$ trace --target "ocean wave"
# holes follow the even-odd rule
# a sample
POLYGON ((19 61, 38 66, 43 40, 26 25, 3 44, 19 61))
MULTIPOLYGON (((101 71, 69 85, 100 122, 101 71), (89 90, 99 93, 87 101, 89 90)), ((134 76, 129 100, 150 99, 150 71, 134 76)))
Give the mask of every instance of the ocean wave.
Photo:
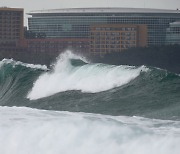
POLYGON ((180 149, 179 145, 180 139, 180 131, 179 129, 180 123, 176 121, 156 120, 139 117, 117 116, 110 116, 82 113, 63 112, 39 110, 27 108, 7 107, 0 107, 0 121, 1 119, 0 128, 0 153, 7 154, 13 153, 14 154, 19 154, 30 153, 37 154, 41 153, 46 154, 52 153, 55 154, 63 153, 70 154, 97 154, 101 153, 106 154, 120 154, 118 153, 127 154, 171 154, 179 154, 180 149))
POLYGON ((29 68, 35 69, 48 70, 47 66, 46 65, 34 64, 23 63, 23 62, 12 60, 14 59, 2 59, 4 60, 0 61, 0 69, 3 65, 10 64, 14 67, 17 66, 23 66, 29 68))
POLYGON ((64 53, 54 65, 47 70, 36 67, 34 68, 24 66, 24 63, 18 64, 17 61, 7 60, 0 63, 3 64, 0 68, 0 105, 7 106, 25 106, 42 109, 53 110, 62 110, 74 112, 85 112, 98 113, 112 115, 144 116, 145 117, 152 118, 167 119, 180 120, 179 112, 180 108, 179 102, 180 98, 180 76, 165 70, 160 70, 152 67, 140 66, 142 67, 126 66, 119 66, 91 63, 82 57, 68 53, 64 53), (27 96, 32 92, 36 94, 30 100, 27 96), (41 85, 35 85, 40 81, 41 85), (33 90, 36 86, 37 90, 33 90), (73 59, 74 55, 77 57, 73 59))
POLYGON ((69 52, 65 52, 67 53, 62 54, 55 65, 52 71, 44 73, 38 78, 29 94, 28 94, 27 98, 33 100, 45 97, 50 96, 59 92, 62 92, 72 90, 79 90, 83 92, 90 93, 95 93, 104 91, 127 84, 129 82, 139 76, 142 71, 144 72, 148 70, 149 69, 144 66, 139 67, 127 66, 119 66, 96 63, 95 64, 89 63, 86 60, 79 56, 73 54, 69 52), (84 62, 84 64, 79 66, 79 65, 76 66, 71 63, 73 59, 77 59, 84 62))

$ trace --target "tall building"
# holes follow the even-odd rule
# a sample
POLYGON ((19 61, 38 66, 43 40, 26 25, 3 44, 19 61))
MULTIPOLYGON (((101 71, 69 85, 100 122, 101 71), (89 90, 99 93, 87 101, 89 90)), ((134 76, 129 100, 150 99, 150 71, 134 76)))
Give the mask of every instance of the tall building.
POLYGON ((24 13, 23 9, 19 8, 11 8, 3 7, 1 8, 0 9, 0 49, 3 50, 10 50, 16 47, 19 40, 22 40, 24 37, 24 27, 23 23, 24 19, 23 20, 24 13))
POLYGON ((24 25, 23 20, 23 9, 15 8, 10 8, 2 7, 4 8, 0 8, 0 40, 9 41, 20 39, 23 39, 23 35, 24 28, 23 30, 24 25))
POLYGON ((125 24, 111 24, 106 25, 102 24, 104 25, 95 25, 91 26, 90 31, 90 49, 91 53, 95 54, 102 53, 106 53, 119 52, 126 49, 131 48, 139 47, 143 47, 147 45, 147 26, 145 25, 125 24))
POLYGON ((69 9, 59 9, 49 10, 33 11, 28 14, 32 16, 28 19, 29 30, 38 33, 45 33, 47 38, 85 38, 89 39, 90 52, 96 52, 96 50, 100 49, 99 52, 112 52, 115 48, 117 52, 128 48, 142 46, 153 46, 162 45, 166 44, 166 33, 169 23, 180 21, 180 10, 145 9, 147 8, 71 8, 69 9), (128 36, 124 37, 123 35, 128 36))

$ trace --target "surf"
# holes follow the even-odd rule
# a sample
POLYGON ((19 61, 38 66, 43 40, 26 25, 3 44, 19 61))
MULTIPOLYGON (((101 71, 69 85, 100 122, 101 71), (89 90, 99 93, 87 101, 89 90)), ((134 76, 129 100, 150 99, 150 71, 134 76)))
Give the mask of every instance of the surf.
POLYGON ((63 153, 70 154, 97 154, 101 153, 106 154, 120 154, 118 153, 129 154, 133 153, 136 154, 179 154, 180 149, 179 145, 180 139, 179 121, 156 120, 139 117, 119 116, 113 116, 85 113, 76 113, 60 111, 50 111, 40 110, 22 107, 21 108, 13 107, 0 107, 0 121, 1 119, 0 128, 0 153, 5 154, 11 153, 16 154, 32 153, 37 154, 41 153, 46 154, 52 153, 55 154, 63 153))
POLYGON ((83 57, 69 52, 66 52, 58 58, 57 62, 48 68, 43 65, 28 64, 9 59, 0 61, 1 66, 0 69, 0 106, 23 106, 40 109, 76 112, 85 112, 105 114, 110 115, 141 116, 151 118, 178 120, 180 119, 179 112, 180 107, 179 103, 180 95, 180 76, 176 74, 164 70, 146 66, 142 66, 138 67, 134 66, 119 66, 96 63, 92 63, 83 57), (28 98, 31 92, 35 94, 32 98, 28 98), (39 85, 35 83, 41 83, 39 85))
POLYGON ((84 93, 96 93, 109 90, 126 84, 137 77, 142 72, 149 71, 145 66, 138 67, 128 66, 121 66, 109 65, 98 63, 92 64, 94 63, 88 63, 87 60, 68 51, 62 54, 61 54, 57 61, 52 69, 52 71, 44 73, 35 81, 32 89, 29 93, 27 97, 31 100, 33 100, 53 95, 57 93, 62 92, 73 90, 78 90, 84 93), (79 60, 79 62, 77 61, 74 64, 72 63, 74 60, 79 60))

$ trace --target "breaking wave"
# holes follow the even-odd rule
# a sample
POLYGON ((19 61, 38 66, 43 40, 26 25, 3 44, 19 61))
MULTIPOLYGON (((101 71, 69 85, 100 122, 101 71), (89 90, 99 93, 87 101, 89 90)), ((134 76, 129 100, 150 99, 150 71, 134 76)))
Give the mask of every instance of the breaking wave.
POLYGON ((139 67, 129 66, 118 66, 95 63, 96 64, 89 63, 85 58, 66 52, 60 56, 55 64, 49 69, 45 66, 41 65, 27 64, 9 59, 0 60, 0 154, 24 154, 28 153, 39 154, 60 154, 122 154, 179 154, 180 132, 180 76, 165 70, 144 66, 139 67))
POLYGON ((108 65, 97 63, 95 64, 87 63, 87 60, 79 56, 73 54, 69 52, 61 54, 57 62, 54 66, 53 70, 45 73, 40 76, 34 84, 33 88, 29 93, 27 97, 32 100, 50 96, 59 92, 62 92, 70 90, 79 90, 83 92, 90 93, 95 93, 104 91, 127 84, 129 82, 139 76, 142 71, 146 71, 149 69, 144 66, 139 67, 125 66, 120 66, 108 65))
POLYGON ((14 67, 19 66, 17 65, 23 66, 29 68, 35 69, 48 70, 47 66, 45 65, 33 64, 29 64, 18 61, 16 61, 12 59, 2 59, 4 60, 0 61, 0 67, 3 67, 1 66, 9 64, 12 65, 14 67))
POLYGON ((121 154, 179 154, 180 149, 179 145, 180 141, 180 128, 179 130, 180 123, 175 121, 170 121, 156 120, 137 117, 116 116, 109 116, 92 114, 64 112, 46 111, 27 108, 7 107, 0 107, 0 147, 0 153, 5 154, 23 154, 27 153, 40 154, 38 153, 47 154, 51 153, 56 154, 121 154))
POLYGON ((97 113, 111 115, 141 116, 150 118, 169 119, 180 119, 180 115, 179 113, 180 107, 179 103, 180 97, 180 79, 179 75, 163 70, 151 67, 141 66, 142 67, 126 66, 118 66, 96 63, 92 64, 82 57, 73 54, 69 52, 60 55, 57 61, 51 68, 41 65, 26 64, 21 62, 5 59, 0 62, 0 106, 23 106, 41 109, 66 111, 75 112, 80 112, 97 113))

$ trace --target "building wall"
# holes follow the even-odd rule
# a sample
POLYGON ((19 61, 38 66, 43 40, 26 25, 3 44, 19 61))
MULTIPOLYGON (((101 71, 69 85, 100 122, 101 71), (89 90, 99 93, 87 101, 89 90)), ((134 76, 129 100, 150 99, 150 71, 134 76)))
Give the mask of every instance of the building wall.
POLYGON ((131 48, 138 47, 142 47, 147 46, 147 26, 145 25, 124 24, 106 24, 104 25, 93 25, 91 26, 90 43, 90 49, 91 53, 96 54, 102 54, 107 53, 118 52, 131 48))
POLYGON ((146 12, 147 9, 137 9, 133 12, 124 12, 119 9, 109 8, 111 9, 97 9, 93 12, 91 12, 91 9, 79 9, 75 12, 71 11, 73 9, 67 9, 67 12, 61 11, 63 12, 57 10, 56 13, 49 11, 45 13, 41 12, 37 13, 31 13, 32 17, 28 18, 29 25, 29 29, 35 32, 45 32, 48 38, 90 38, 90 30, 92 25, 99 24, 143 24, 147 25, 148 37, 147 42, 148 46, 164 45, 166 41, 166 30, 169 26, 169 23, 174 22, 180 20, 180 14, 175 11, 162 11, 159 13, 155 11, 146 12))
POLYGON ((148 30, 147 25, 137 25, 137 37, 138 35, 137 40, 137 47, 144 47, 148 45, 148 30))
POLYGON ((20 52, 24 50, 24 48, 20 46, 21 42, 24 38, 24 21, 23 17, 24 12, 23 9, 19 8, 9 8, 3 7, 5 8, 0 8, 0 52, 6 52, 8 53, 13 52, 20 51, 20 52))
POLYGON ((23 16, 24 12, 23 9, 9 8, 0 8, 0 42, 6 43, 11 42, 15 42, 17 40, 23 39, 24 35, 23 22, 23 16))
POLYGON ((88 54, 89 52, 89 39, 60 39, 62 38, 57 39, 45 38, 43 39, 27 39, 25 44, 27 45, 27 50, 28 48, 29 52, 46 53, 57 55, 62 52, 66 50, 70 49, 77 53, 88 54))

